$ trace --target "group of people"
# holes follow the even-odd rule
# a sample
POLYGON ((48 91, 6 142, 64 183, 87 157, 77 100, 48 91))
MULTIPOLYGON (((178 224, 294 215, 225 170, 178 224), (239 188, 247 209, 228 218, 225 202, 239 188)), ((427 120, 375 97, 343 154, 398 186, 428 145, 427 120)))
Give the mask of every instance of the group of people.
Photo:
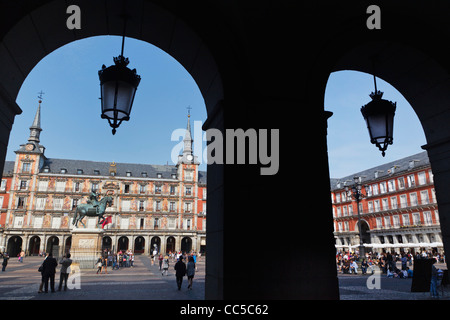
MULTIPOLYGON (((48 253, 45 257, 43 262, 38 270, 42 274, 41 282, 38 293, 48 293, 48 286, 50 281, 50 286, 51 292, 55 292, 55 280, 56 268, 58 264, 57 260, 53 257, 52 253, 48 253)), ((59 264, 61 265, 60 272, 59 286, 58 291, 62 291, 62 287, 64 284, 64 291, 68 290, 67 289, 67 282, 70 272, 70 268, 72 261, 70 258, 70 253, 65 255, 60 259, 59 264)))
POLYGON ((113 271, 114 270, 127 267, 134 267, 134 260, 135 258, 133 253, 130 249, 126 251, 119 250, 117 253, 108 251, 107 250, 103 251, 102 256, 98 258, 96 266, 97 268, 97 273, 103 273, 104 270, 107 275, 107 266, 112 267, 113 271))
MULTIPOLYGON (((402 252, 401 254, 388 252, 378 253, 371 253, 373 252, 366 253, 361 262, 361 273, 365 274, 368 272, 372 274, 375 272, 375 267, 379 268, 381 272, 389 277, 396 278, 412 278, 414 272, 409 268, 415 259, 433 259, 437 262, 445 262, 445 256, 436 252, 423 251, 414 255, 409 252, 402 252), (397 267, 397 261, 401 261, 401 269, 397 267)), ((358 273, 358 264, 356 263, 360 258, 356 252, 342 252, 338 251, 336 255, 337 270, 345 274, 358 273)))

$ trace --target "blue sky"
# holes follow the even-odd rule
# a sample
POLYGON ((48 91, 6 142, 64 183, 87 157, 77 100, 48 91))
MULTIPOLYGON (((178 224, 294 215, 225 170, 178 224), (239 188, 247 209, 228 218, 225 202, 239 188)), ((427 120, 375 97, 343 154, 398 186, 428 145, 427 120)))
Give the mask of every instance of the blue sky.
MULTIPOLYGON (((114 36, 91 37, 71 43, 56 50, 43 59, 30 73, 23 84, 16 102, 24 112, 15 119, 8 148, 7 160, 15 160, 15 150, 28 139, 30 127, 38 105, 38 91, 45 91, 41 112, 42 124, 41 142, 46 148, 46 156, 52 158, 155 164, 171 164, 171 151, 179 142, 170 140, 173 130, 187 127, 187 107, 191 106, 191 126, 196 121, 205 122, 206 112, 204 101, 194 80, 178 62, 157 47, 135 39, 126 38, 124 55, 130 59, 129 68, 136 68, 142 79, 136 94, 130 121, 122 123, 114 137, 106 120, 100 118, 100 93, 98 71, 104 63, 107 67, 113 64, 113 56, 120 55, 121 37, 114 36)), ((383 98, 398 102, 394 125, 394 144, 388 147, 385 158, 370 141, 365 122, 359 108, 371 100, 369 95, 373 90, 373 77, 368 74, 352 71, 341 71, 330 75, 325 97, 325 109, 334 113, 328 121, 328 144, 330 177, 338 178, 423 151, 420 147, 426 143, 421 125, 411 106, 395 88, 377 77, 378 89, 384 92, 383 98)), ((202 164, 201 169, 206 171, 206 165, 202 164)))
MULTIPOLYGON (((19 145, 27 141, 31 125, 38 106, 38 93, 41 89, 45 92, 41 110, 41 144, 46 147, 45 155, 50 158, 56 158, 153 164, 173 164, 171 160, 171 149, 177 145, 178 141, 171 141, 171 135, 174 130, 187 127, 187 107, 191 105, 191 126, 196 121, 206 121, 206 109, 203 98, 194 80, 184 68, 168 54, 156 47, 140 40, 125 38, 124 56, 129 58, 131 69, 136 68, 141 80, 136 95, 129 121, 122 123, 113 137, 107 120, 101 119, 100 90, 98 72, 103 64, 109 66, 113 64, 113 57, 120 55, 121 37, 113 36, 102 36, 89 38, 73 42, 56 50, 44 58, 30 73, 22 86, 16 101, 24 112, 15 119, 8 148, 7 160, 14 160, 19 145)), ((206 165, 202 164, 201 169, 206 171, 206 165)))
POLYGON ((384 92, 383 98, 397 103, 394 121, 394 134, 393 145, 388 146, 385 157, 382 157, 381 153, 376 146, 371 144, 366 124, 360 111, 361 107, 371 101, 369 94, 374 91, 373 75, 354 71, 339 71, 331 74, 327 84, 324 106, 326 110, 333 112, 333 116, 328 119, 328 137, 327 135, 330 174, 331 178, 339 178, 424 151, 421 147, 426 141, 424 133, 418 117, 409 103, 393 86, 377 77, 377 89, 384 92))

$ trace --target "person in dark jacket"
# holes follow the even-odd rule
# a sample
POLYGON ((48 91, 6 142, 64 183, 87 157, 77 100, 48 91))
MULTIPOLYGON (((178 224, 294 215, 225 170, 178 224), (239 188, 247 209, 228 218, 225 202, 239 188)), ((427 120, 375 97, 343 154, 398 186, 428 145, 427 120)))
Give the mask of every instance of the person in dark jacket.
POLYGON ((174 268, 176 271, 176 280, 178 288, 178 290, 180 290, 182 285, 183 277, 185 276, 186 272, 186 266, 183 260, 181 255, 178 261, 175 265, 174 268))
POLYGON ((68 277, 70 273, 70 265, 72 264, 72 260, 69 258, 71 257, 70 253, 68 253, 61 259, 59 263, 61 264, 60 277, 59 286, 58 291, 61 291, 63 283, 64 283, 64 291, 68 290, 67 289, 67 283, 68 277))
POLYGON ((9 257, 8 253, 4 253, 3 255, 2 270, 3 271, 5 271, 6 267, 8 263, 9 257))
POLYGON ((49 253, 47 258, 44 261, 42 267, 43 265, 43 270, 42 272, 43 276, 43 280, 45 288, 45 293, 48 293, 48 283, 49 279, 50 281, 51 292, 55 292, 55 279, 56 267, 58 264, 56 260, 52 255, 52 253, 49 253))

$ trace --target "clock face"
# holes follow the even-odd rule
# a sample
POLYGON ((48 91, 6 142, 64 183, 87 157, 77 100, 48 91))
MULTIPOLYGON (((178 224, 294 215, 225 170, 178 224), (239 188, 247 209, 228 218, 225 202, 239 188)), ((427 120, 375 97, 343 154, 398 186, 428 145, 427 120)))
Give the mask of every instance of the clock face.
POLYGON ((32 144, 27 144, 26 146, 26 150, 31 151, 34 149, 34 145, 32 144))
POLYGON ((193 156, 191 155, 187 155, 187 160, 191 161, 192 159, 193 161, 193 156))

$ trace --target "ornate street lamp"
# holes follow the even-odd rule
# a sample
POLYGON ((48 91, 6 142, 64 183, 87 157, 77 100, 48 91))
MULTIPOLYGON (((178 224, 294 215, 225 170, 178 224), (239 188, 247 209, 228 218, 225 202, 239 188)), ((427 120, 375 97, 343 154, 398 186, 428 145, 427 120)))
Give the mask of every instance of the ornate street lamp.
POLYGON ((357 204, 358 226, 359 224, 359 255, 363 258, 365 254, 365 249, 363 243, 362 231, 361 218, 360 211, 360 207, 359 205, 362 199, 366 196, 362 191, 362 185, 360 181, 360 177, 356 177, 352 178, 354 179, 354 183, 350 190, 348 186, 345 186, 345 189, 348 195, 350 196, 350 195, 356 200, 357 204))
POLYGON ((361 112, 366 122, 370 137, 371 143, 376 145, 382 153, 383 158, 385 155, 385 151, 389 145, 393 143, 393 126, 396 107, 396 102, 392 102, 387 100, 382 99, 383 92, 377 91, 375 74, 374 77, 375 91, 370 94, 372 101, 361 108, 361 112))
POLYGON ((101 106, 102 110, 101 119, 107 119, 112 129, 113 136, 121 123, 130 119, 130 114, 136 91, 141 79, 139 75, 136 73, 136 69, 130 70, 127 66, 129 63, 129 59, 123 57, 125 34, 125 22, 124 25, 121 54, 117 57, 113 58, 115 64, 107 68, 104 64, 99 72, 98 71, 100 81, 101 91, 101 106))

